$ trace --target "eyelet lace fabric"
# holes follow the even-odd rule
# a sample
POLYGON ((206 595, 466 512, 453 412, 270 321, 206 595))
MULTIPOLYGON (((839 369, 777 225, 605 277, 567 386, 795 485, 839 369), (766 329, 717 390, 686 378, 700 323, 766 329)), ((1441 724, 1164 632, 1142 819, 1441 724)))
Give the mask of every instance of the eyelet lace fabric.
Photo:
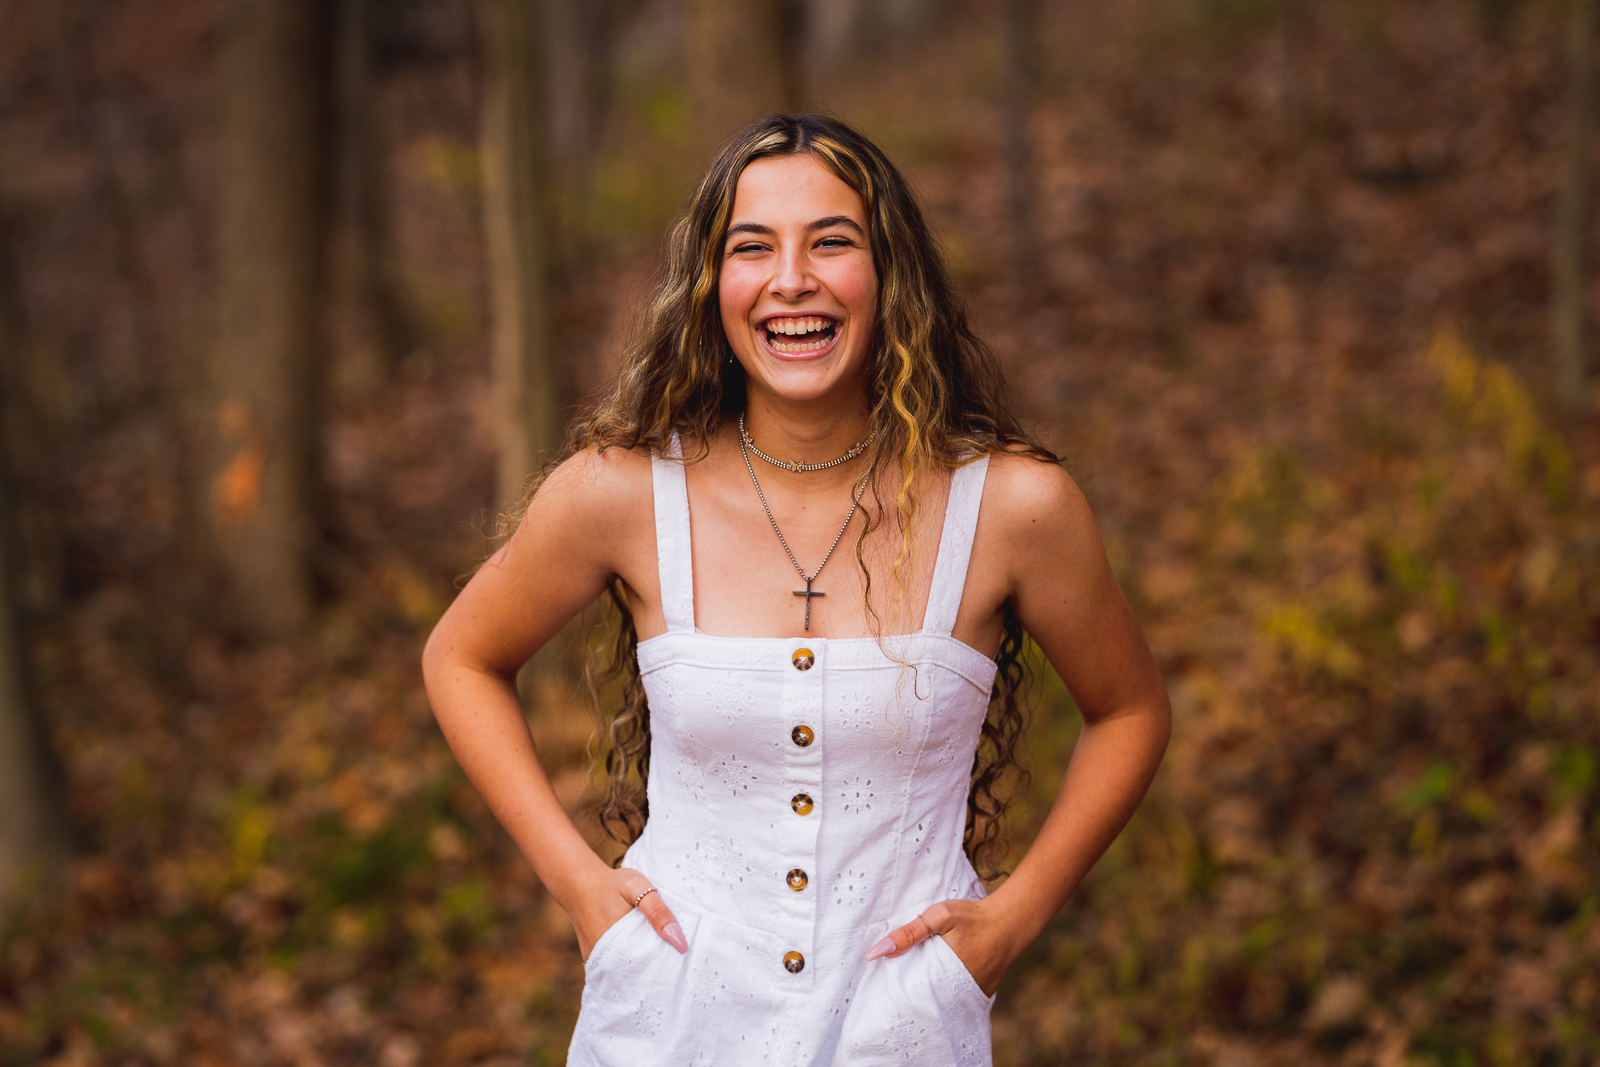
POLYGON ((684 470, 675 446, 653 462, 658 558, 667 632, 639 644, 639 663, 651 710, 650 821, 622 863, 647 875, 681 922, 691 948, 681 956, 657 936, 639 912, 631 912, 600 937, 586 965, 586 988, 567 1063, 575 1067, 713 1065, 986 1067, 991 1063, 989 1014, 991 1003, 943 939, 934 936, 896 959, 862 960, 870 945, 938 900, 981 898, 984 889, 961 850, 969 772, 997 667, 992 660, 950 636, 963 590, 987 467, 984 457, 955 470, 922 631, 877 639, 743 639, 700 634, 695 631, 689 512, 684 470), (813 666, 798 671, 792 657, 801 646, 812 651, 813 666), (809 726, 814 740, 802 748, 792 738, 796 726, 809 726), (797 792, 814 799, 806 815, 790 804, 797 792), (784 966, 790 952, 804 957, 797 973, 784 966), (792 871, 804 872, 803 889, 791 889, 792 871))

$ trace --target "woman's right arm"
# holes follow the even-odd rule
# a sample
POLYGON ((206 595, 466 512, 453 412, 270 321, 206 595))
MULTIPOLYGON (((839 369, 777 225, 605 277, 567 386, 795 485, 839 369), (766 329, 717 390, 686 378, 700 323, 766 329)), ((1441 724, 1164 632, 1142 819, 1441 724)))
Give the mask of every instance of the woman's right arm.
MULTIPOLYGON (((633 900, 651 884, 640 872, 611 869, 590 847, 564 811, 539 760, 515 691, 515 677, 524 663, 619 574, 636 589, 656 585, 644 564, 655 565, 649 459, 614 448, 601 455, 592 450, 573 456, 549 475, 511 539, 476 573, 438 623, 423 652, 423 672, 429 698, 443 734, 466 773, 548 889, 573 920, 585 959, 598 936, 633 907, 633 900)), ((649 894, 639 905, 659 934, 681 952, 687 949, 680 929, 658 894, 649 894)))

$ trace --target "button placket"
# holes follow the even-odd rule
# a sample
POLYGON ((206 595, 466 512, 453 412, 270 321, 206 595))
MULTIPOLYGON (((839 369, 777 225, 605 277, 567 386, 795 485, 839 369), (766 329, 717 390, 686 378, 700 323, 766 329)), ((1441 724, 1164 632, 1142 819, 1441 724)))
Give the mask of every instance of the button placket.
POLYGON ((811 987, 817 974, 813 959, 818 893, 815 885, 817 836, 821 821, 822 766, 826 745, 823 711, 827 653, 826 642, 810 639, 795 641, 782 651, 782 709, 780 745, 786 764, 784 781, 774 784, 772 800, 780 831, 777 842, 780 866, 768 876, 773 880, 767 895, 773 909, 776 953, 772 962, 779 989, 797 991, 811 987))

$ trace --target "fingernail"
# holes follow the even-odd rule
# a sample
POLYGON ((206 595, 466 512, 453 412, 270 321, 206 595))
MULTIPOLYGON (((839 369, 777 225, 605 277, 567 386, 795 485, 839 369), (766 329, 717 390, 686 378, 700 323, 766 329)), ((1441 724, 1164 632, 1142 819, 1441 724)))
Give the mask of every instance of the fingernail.
POLYGON ((888 937, 884 937, 869 949, 865 957, 866 961, 872 961, 889 955, 895 950, 895 945, 892 939, 888 937))
POLYGON ((679 924, 672 921, 663 928, 662 935, 680 954, 687 953, 688 943, 679 924))

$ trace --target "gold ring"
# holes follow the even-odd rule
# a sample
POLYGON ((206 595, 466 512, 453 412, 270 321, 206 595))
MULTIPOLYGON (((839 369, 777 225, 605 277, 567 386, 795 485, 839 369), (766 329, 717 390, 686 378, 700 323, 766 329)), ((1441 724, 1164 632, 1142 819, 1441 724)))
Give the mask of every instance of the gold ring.
POLYGON ((638 908, 641 901, 650 894, 658 891, 653 886, 648 888, 636 897, 633 902, 633 907, 638 908))

